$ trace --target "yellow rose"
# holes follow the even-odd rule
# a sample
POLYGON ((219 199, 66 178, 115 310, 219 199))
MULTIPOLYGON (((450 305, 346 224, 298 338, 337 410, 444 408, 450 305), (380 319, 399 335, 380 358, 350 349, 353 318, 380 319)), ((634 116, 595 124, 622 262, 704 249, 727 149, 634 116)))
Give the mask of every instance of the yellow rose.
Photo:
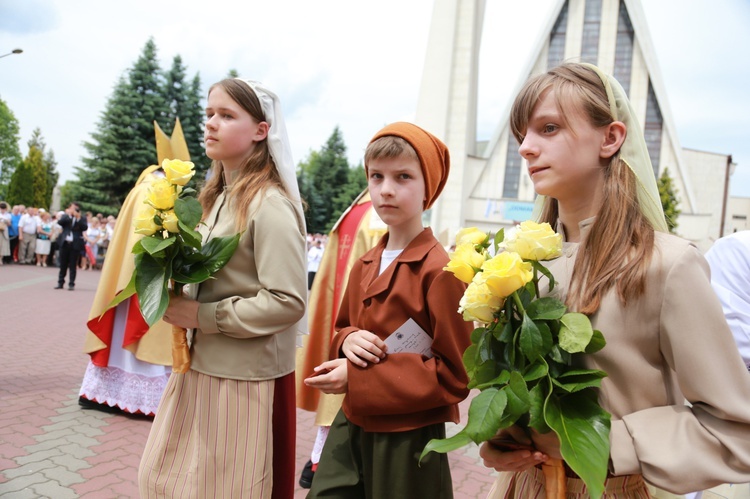
POLYGON ((479 279, 474 279, 467 288, 459 303, 459 307, 458 312, 462 314, 465 321, 478 321, 486 324, 492 322, 494 315, 503 305, 504 299, 496 296, 491 293, 486 283, 479 279))
POLYGON ((486 261, 482 267, 482 272, 478 279, 486 283, 492 293, 499 297, 505 298, 532 280, 533 275, 531 263, 523 261, 521 257, 516 253, 512 252, 502 252, 491 259, 486 261))
POLYGON ((171 160, 165 159, 162 163, 162 168, 166 175, 166 178, 171 184, 185 186, 195 173, 194 167, 194 163, 175 159, 171 160))
POLYGON ((455 277, 466 283, 470 283, 486 259, 484 255, 475 250, 474 244, 470 243, 465 243, 457 246, 455 252, 450 253, 450 260, 447 266, 442 269, 454 273, 455 277))
POLYGON ((177 193, 173 185, 165 178, 160 178, 153 181, 148 188, 148 195, 145 202, 154 208, 161 211, 169 210, 173 208, 177 193))
POLYGON ((162 229, 162 227, 156 223, 155 224, 154 218, 156 214, 156 210, 152 206, 145 205, 138 213, 134 220, 135 233, 149 236, 162 229))
POLYGON ((478 245, 484 243, 488 237, 487 233, 482 231, 475 227, 468 228, 463 228, 458 231, 455 238, 457 246, 467 243, 478 245))
POLYGON ((178 218, 174 211, 175 210, 170 210, 162 215, 162 221, 165 228, 171 233, 178 233, 179 231, 178 222, 178 218))
POLYGON ((545 223, 539 224, 532 221, 526 221, 518 225, 515 231, 504 241, 503 245, 507 250, 518 253, 523 259, 536 261, 553 259, 559 257, 562 253, 562 236, 554 232, 549 223, 545 223))

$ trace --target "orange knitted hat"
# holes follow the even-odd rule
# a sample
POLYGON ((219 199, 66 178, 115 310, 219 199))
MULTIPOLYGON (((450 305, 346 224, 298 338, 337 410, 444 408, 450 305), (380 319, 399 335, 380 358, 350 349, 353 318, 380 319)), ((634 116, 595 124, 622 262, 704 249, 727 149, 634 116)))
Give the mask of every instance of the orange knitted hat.
MULTIPOLYGON (((404 139, 413 147, 417 154, 425 181, 425 193, 427 198, 424 209, 429 209, 442 191, 448 178, 450 167, 450 158, 448 149, 444 143, 432 134, 413 124, 406 122, 397 122, 388 125, 375 134, 370 143, 384 136, 395 136, 404 139)), ((365 170, 369 177, 366 163, 365 170)))

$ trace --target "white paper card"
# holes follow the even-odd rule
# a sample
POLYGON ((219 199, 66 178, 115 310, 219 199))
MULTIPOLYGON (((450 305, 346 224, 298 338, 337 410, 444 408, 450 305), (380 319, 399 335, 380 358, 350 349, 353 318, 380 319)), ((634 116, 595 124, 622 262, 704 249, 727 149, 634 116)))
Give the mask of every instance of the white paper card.
POLYGON ((431 350, 432 338, 411 318, 385 339, 385 343, 388 348, 387 354, 396 353, 415 353, 420 354, 428 358, 434 357, 431 350))

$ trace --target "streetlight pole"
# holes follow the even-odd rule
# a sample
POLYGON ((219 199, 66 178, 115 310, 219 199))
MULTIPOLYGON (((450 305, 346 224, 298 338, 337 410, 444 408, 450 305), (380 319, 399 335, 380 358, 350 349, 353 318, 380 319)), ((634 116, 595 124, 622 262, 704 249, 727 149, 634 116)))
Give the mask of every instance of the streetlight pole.
POLYGON ((20 54, 24 51, 22 49, 18 48, 17 48, 6 54, 0 55, 0 58, 6 57, 15 54, 20 54))

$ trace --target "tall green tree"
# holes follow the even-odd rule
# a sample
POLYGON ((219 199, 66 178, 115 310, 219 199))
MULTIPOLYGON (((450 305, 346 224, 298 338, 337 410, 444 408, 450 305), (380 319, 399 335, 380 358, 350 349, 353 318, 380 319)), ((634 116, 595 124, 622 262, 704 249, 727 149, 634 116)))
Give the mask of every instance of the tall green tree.
POLYGON ((39 128, 35 128, 28 143, 29 150, 27 155, 12 176, 9 188, 9 197, 8 201, 12 204, 23 204, 29 206, 49 208, 51 201, 51 194, 54 184, 50 187, 50 170, 54 171, 52 177, 56 183, 57 179, 54 167, 54 155, 50 156, 51 152, 46 150, 46 145, 39 128))
POLYGON ((15 169, 12 175, 8 188, 7 201, 11 206, 21 204, 28 206, 34 206, 34 191, 33 187, 34 179, 33 170, 25 160, 23 160, 15 169))
POLYGON ((200 76, 197 73, 192 80, 190 85, 186 93, 186 99, 184 113, 184 119, 182 114, 179 115, 183 126, 183 130, 191 157, 191 161, 195 164, 196 176, 198 180, 204 179, 207 172, 211 165, 211 160, 205 155, 204 141, 205 106, 200 76))
POLYGON ((41 154, 42 158, 41 163, 41 167, 35 164, 34 170, 35 180, 35 197, 39 197, 39 202, 34 206, 43 207, 49 209, 51 205, 53 192, 59 178, 59 174, 56 169, 57 163, 54 157, 54 152, 48 148, 39 128, 35 128, 28 143, 29 150, 31 154, 32 149, 37 149, 41 154))
POLYGON ((675 233, 678 225, 677 220, 681 212, 679 205, 680 200, 677 195, 677 191, 674 185, 673 179, 669 176, 668 169, 665 167, 657 182, 661 202, 664 212, 670 233, 675 233))
POLYGON ((143 170, 157 160, 156 154, 153 123, 155 119, 163 129, 171 129, 171 124, 167 128, 170 113, 164 94, 163 76, 157 60, 157 50, 154 40, 150 39, 132 68, 118 81, 97 125, 97 131, 91 134, 92 140, 83 144, 89 156, 82 158, 83 166, 76 168, 77 179, 72 187, 72 196, 80 202, 83 209, 110 214, 116 213, 143 170))
POLYGON ((339 217, 366 185, 366 179, 361 165, 354 169, 350 168, 346 155, 346 147, 340 130, 337 126, 323 147, 318 151, 312 151, 306 161, 301 162, 298 166, 298 181, 302 197, 307 203, 306 218, 308 233, 328 233, 339 217))
POLYGON ((13 112, 1 98, 0 101, 0 200, 6 199, 8 194, 8 187, 12 176, 17 166, 21 163, 22 157, 19 146, 20 136, 20 129, 19 124, 13 112))
POLYGON ((174 57, 170 69, 165 72, 160 68, 157 58, 157 47, 151 38, 146 44, 133 66, 118 80, 97 124, 97 130, 91 134, 91 140, 83 143, 88 155, 82 159, 82 166, 76 168, 77 179, 65 188, 67 199, 79 201, 84 209, 109 214, 117 213, 122 203, 144 169, 157 161, 153 121, 157 121, 160 127, 169 135, 173 130, 175 117, 180 118, 190 154, 199 172, 204 172, 209 165, 202 152, 202 141, 203 107, 201 103, 200 77, 196 74, 190 83, 186 79, 187 70, 179 55, 174 57))
POLYGON ((44 152, 44 162, 46 167, 47 179, 47 188, 45 198, 47 208, 52 208, 52 201, 55 188, 59 179, 59 173, 57 170, 57 162, 54 155, 54 153, 51 149, 44 152))
POLYGON ((171 69, 165 73, 165 80, 164 93, 169 111, 169 117, 168 128, 164 132, 171 134, 174 122, 174 118, 179 117, 182 125, 184 135, 192 161, 195 165, 197 177, 202 179, 210 166, 210 161, 205 155, 203 147, 203 132, 204 108, 202 101, 201 78, 197 73, 189 83, 186 78, 186 68, 183 64, 181 56, 177 55, 173 59, 171 69))

